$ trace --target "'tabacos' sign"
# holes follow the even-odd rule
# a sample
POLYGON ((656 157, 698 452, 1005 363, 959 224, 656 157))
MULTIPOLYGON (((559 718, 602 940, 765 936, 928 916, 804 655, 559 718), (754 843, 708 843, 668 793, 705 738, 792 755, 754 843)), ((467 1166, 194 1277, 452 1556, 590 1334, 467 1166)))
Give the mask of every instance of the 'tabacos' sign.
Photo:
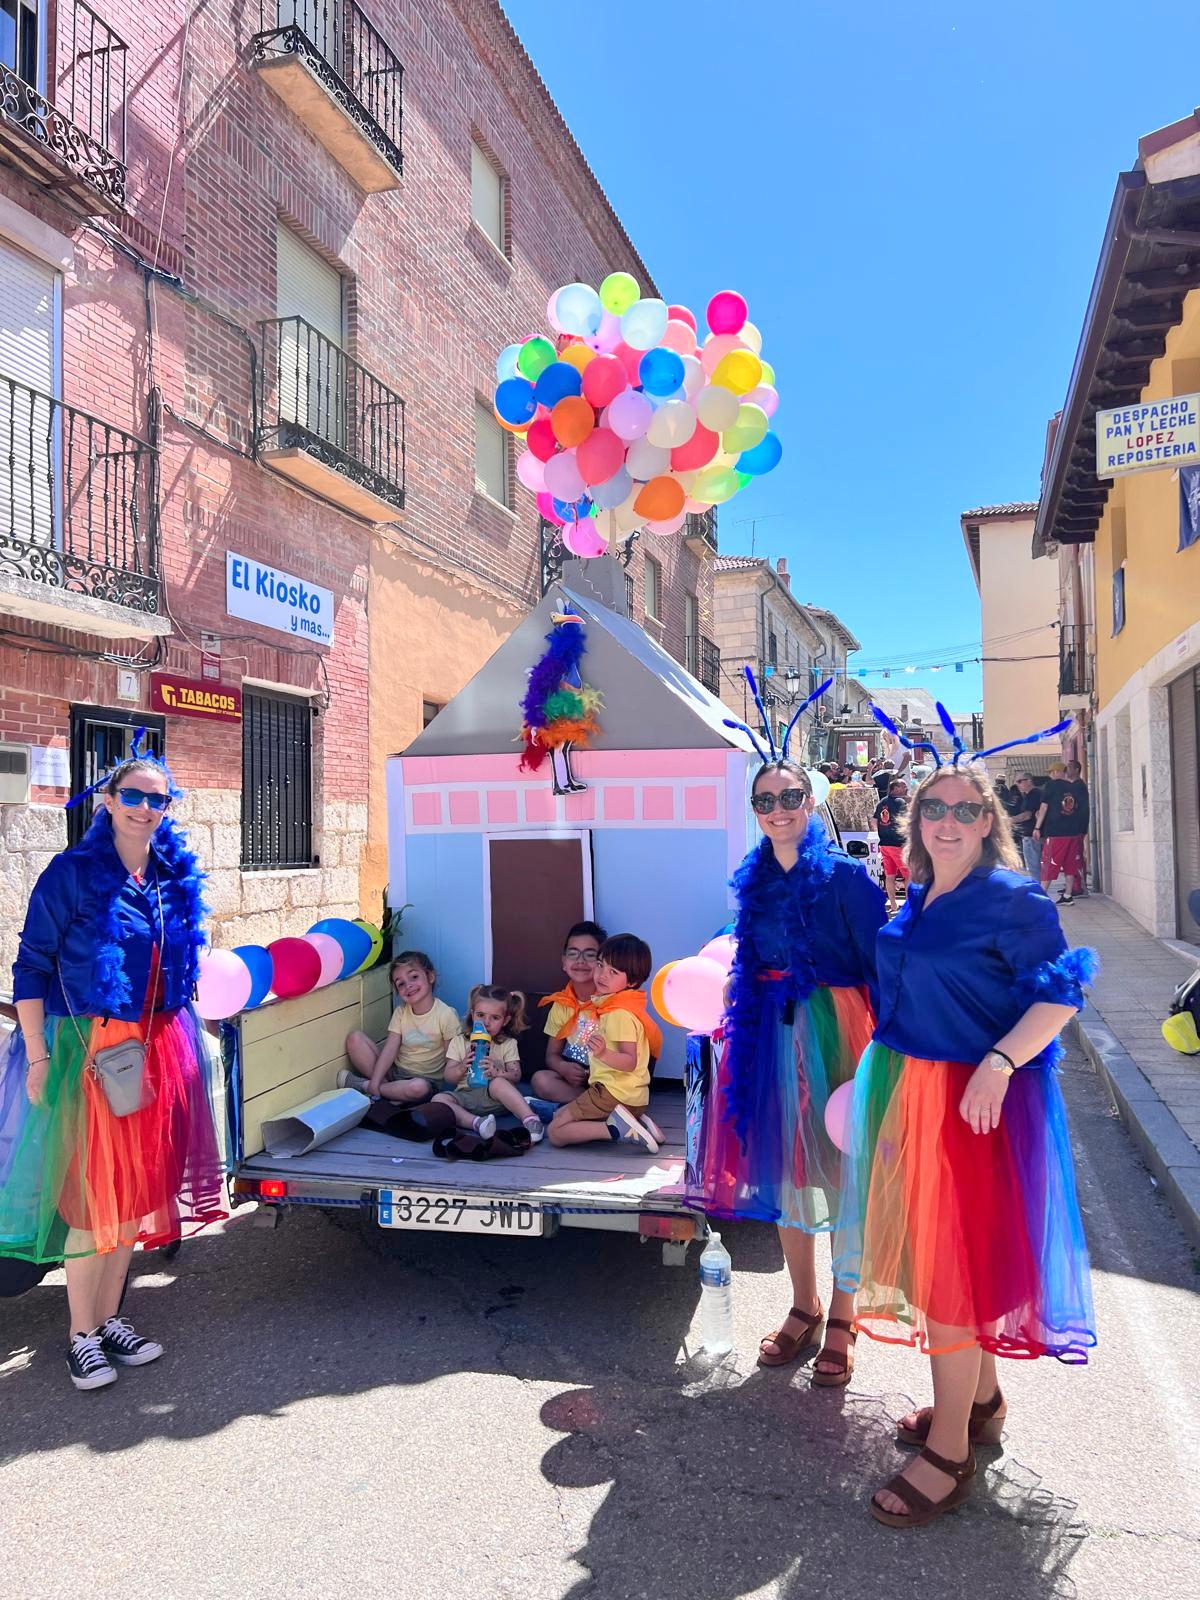
POLYGON ((333 643, 334 599, 332 592, 256 560, 227 551, 226 608, 230 615, 325 645, 333 643))
POLYGON ((1106 479, 1148 469, 1194 466, 1200 464, 1200 395, 1190 394, 1157 400, 1100 412, 1096 416, 1097 478, 1106 479))

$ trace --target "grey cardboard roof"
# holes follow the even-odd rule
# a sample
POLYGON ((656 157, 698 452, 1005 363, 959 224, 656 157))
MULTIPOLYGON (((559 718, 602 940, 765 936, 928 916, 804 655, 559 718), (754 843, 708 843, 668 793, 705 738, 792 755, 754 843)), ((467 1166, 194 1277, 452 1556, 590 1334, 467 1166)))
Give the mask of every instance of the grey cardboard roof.
POLYGON ((564 601, 584 619, 588 646, 581 665, 582 678, 604 696, 598 716, 601 731, 588 745, 597 750, 729 748, 751 751, 746 736, 721 724, 730 711, 635 623, 561 584, 556 584, 475 675, 403 752, 407 756, 442 756, 468 754, 519 754, 523 699, 530 670, 542 655, 553 612, 564 610, 564 601))

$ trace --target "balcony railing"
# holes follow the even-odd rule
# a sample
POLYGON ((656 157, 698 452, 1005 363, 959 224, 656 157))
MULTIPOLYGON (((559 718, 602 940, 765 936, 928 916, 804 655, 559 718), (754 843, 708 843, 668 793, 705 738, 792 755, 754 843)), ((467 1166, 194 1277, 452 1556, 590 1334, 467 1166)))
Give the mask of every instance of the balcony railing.
POLYGON ((78 199, 99 197, 115 209, 125 201, 125 145, 128 48, 125 41, 83 0, 72 0, 62 7, 55 51, 44 36, 47 9, 16 2, 15 13, 6 6, 0 16, 0 59, 0 141, 21 161, 32 166, 78 199), (43 61, 56 56, 60 64, 54 91, 42 92, 43 61))
POLYGON ((697 674, 701 684, 720 699, 720 649, 713 640, 700 635, 699 642, 699 670, 697 674))
POLYGON ((1063 624, 1060 631, 1059 697, 1090 697, 1094 687, 1093 677, 1094 663, 1089 648, 1089 631, 1085 624, 1063 624))
POLYGON ((706 512, 687 515, 684 533, 685 542, 691 551, 700 557, 713 557, 718 553, 717 538, 717 521, 715 508, 709 508, 706 512))
POLYGON ((395 187, 395 176, 402 172, 402 65, 354 0, 259 0, 260 30, 251 43, 256 64, 269 72, 291 61, 302 63, 339 111, 384 162, 391 172, 376 170, 377 162, 362 163, 346 144, 342 131, 300 87, 288 87, 282 79, 275 88, 368 192, 395 187))
POLYGON ((287 474, 350 510, 377 522, 389 520, 405 504, 405 401, 328 338, 298 316, 260 322, 261 356, 258 452, 287 474))
MULTIPOLYGON (((154 474, 155 453, 151 445, 115 426, 0 374, 0 588, 5 577, 25 580, 57 590, 157 617, 163 611, 154 474)), ((94 631, 112 633, 106 625, 94 631)))

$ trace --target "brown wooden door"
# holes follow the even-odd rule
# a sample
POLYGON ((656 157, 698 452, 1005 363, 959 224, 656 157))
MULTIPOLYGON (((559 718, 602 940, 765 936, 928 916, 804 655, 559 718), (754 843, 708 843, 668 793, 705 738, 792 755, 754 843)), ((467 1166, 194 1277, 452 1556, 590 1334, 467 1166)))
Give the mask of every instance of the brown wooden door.
POLYGON ((534 998, 563 986, 561 955, 565 933, 575 922, 592 916, 592 895, 590 835, 585 833, 560 837, 493 836, 487 840, 490 905, 491 981, 521 989, 534 998))

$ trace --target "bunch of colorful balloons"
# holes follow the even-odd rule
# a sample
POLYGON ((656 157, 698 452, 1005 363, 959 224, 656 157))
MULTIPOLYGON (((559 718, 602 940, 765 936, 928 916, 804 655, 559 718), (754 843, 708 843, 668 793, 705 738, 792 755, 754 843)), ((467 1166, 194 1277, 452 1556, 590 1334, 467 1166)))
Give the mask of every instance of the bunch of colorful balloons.
POLYGON ((720 1028, 726 1008, 724 991, 734 960, 736 941, 726 929, 707 942, 697 955, 667 963, 656 973, 651 986, 651 1000, 659 1015, 670 1024, 684 1028, 691 1033, 713 1034, 720 1028))
POLYGON ((246 945, 230 950, 211 950, 201 954, 195 1007, 204 1020, 223 1020, 260 1005, 269 998, 285 999, 310 992, 368 969, 378 960, 384 941, 379 928, 363 919, 326 918, 315 923, 303 937, 283 937, 266 946, 246 945))
POLYGON ((776 467, 783 450, 769 423, 779 403, 773 368, 762 359, 762 339, 742 296, 728 289, 713 296, 706 310, 708 332, 701 341, 696 317, 686 307, 644 297, 631 274, 615 271, 596 289, 584 283, 567 284, 550 297, 546 314, 555 337, 533 336, 500 352, 494 401, 496 420, 526 443, 515 468, 520 481, 536 495, 540 514, 564 530, 563 541, 573 554, 586 558, 604 554, 612 537, 624 537, 643 527, 659 535, 681 530, 687 516, 727 502, 745 485, 776 467))

